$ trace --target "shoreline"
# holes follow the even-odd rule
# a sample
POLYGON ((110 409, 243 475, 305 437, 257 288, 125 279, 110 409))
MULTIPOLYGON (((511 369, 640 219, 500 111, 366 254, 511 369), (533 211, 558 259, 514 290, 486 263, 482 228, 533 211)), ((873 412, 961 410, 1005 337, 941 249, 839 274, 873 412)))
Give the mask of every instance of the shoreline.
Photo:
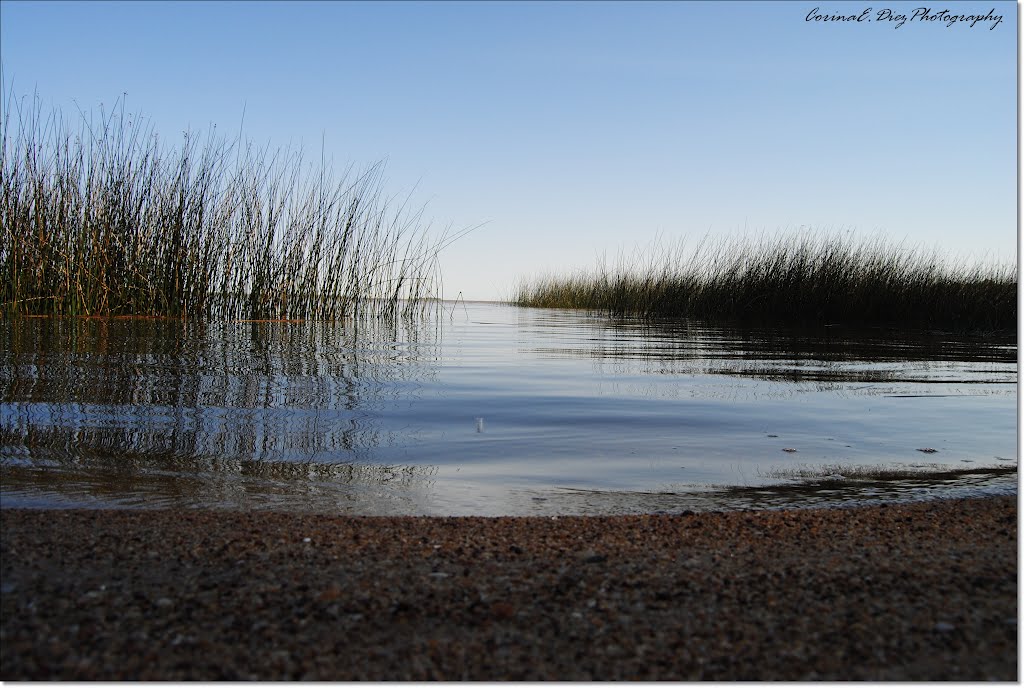
POLYGON ((264 512, 0 509, 2 603, 0 679, 89 680, 745 680, 1018 680, 1018 515, 1016 495, 829 509, 623 516, 500 517, 364 517, 264 512))

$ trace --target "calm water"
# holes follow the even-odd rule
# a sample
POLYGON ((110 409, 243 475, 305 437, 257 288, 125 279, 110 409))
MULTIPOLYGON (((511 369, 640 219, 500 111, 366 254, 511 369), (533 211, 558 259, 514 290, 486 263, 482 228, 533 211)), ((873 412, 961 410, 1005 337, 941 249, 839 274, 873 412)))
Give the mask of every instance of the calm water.
POLYGON ((238 322, 213 324, 128 320, 26 320, 0 322, 0 496, 3 506, 219 507, 366 514, 520 514, 615 513, 796 506, 1014 492, 1017 488, 1017 339, 831 327, 805 331, 719 328, 684 322, 645 323, 573 313, 460 302, 426 323, 370 326, 238 322))

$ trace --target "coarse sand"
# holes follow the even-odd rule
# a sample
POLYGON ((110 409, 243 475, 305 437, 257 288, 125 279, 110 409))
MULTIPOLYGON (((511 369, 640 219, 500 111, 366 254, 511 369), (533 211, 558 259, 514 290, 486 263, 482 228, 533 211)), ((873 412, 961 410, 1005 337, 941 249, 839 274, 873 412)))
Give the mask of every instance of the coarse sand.
POLYGON ((355 517, 190 510, 2 510, 2 624, 0 632, 0 679, 227 680, 507 680, 1018 680, 1017 498, 998 497, 835 509, 600 517, 355 517))

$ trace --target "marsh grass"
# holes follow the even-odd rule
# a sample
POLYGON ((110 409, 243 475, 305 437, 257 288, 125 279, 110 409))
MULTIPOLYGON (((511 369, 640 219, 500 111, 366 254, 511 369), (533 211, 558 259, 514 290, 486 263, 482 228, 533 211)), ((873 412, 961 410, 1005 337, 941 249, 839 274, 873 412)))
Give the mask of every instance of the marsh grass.
POLYGON ((82 113, 76 129, 66 125, 59 110, 44 116, 37 98, 28 108, 9 97, 2 109, 0 206, 0 311, 5 315, 202 317, 248 319, 333 319, 363 315, 390 317, 424 310, 433 303, 439 289, 438 252, 462 233, 433 235, 421 223, 422 214, 383 196, 381 164, 355 175, 351 169, 336 179, 325 164, 307 166, 299 153, 184 133, 182 145, 169 149, 141 118, 125 113, 123 105, 97 121, 82 113))
POLYGON ((851 234, 803 231, 770 236, 730 238, 715 243, 705 238, 692 252, 686 252, 682 243, 672 246, 655 245, 611 267, 602 259, 596 269, 558 277, 543 277, 520 285, 513 302, 524 306, 584 309, 611 313, 784 324, 886 324, 960 330, 1005 330, 1017 327, 1017 266, 947 261, 938 251, 911 248, 879 238, 857 239, 851 234))

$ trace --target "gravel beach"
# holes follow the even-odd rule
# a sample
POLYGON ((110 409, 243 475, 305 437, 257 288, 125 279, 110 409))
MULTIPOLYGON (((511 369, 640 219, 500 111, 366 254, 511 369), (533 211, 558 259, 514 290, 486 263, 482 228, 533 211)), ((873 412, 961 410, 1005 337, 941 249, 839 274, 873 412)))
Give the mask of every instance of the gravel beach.
POLYGON ((1017 498, 1000 497, 837 509, 608 517, 504 518, 345 517, 212 511, 2 510, 2 630, 0 634, 0 679, 205 680, 461 680, 1005 680, 1018 680, 1017 498))

